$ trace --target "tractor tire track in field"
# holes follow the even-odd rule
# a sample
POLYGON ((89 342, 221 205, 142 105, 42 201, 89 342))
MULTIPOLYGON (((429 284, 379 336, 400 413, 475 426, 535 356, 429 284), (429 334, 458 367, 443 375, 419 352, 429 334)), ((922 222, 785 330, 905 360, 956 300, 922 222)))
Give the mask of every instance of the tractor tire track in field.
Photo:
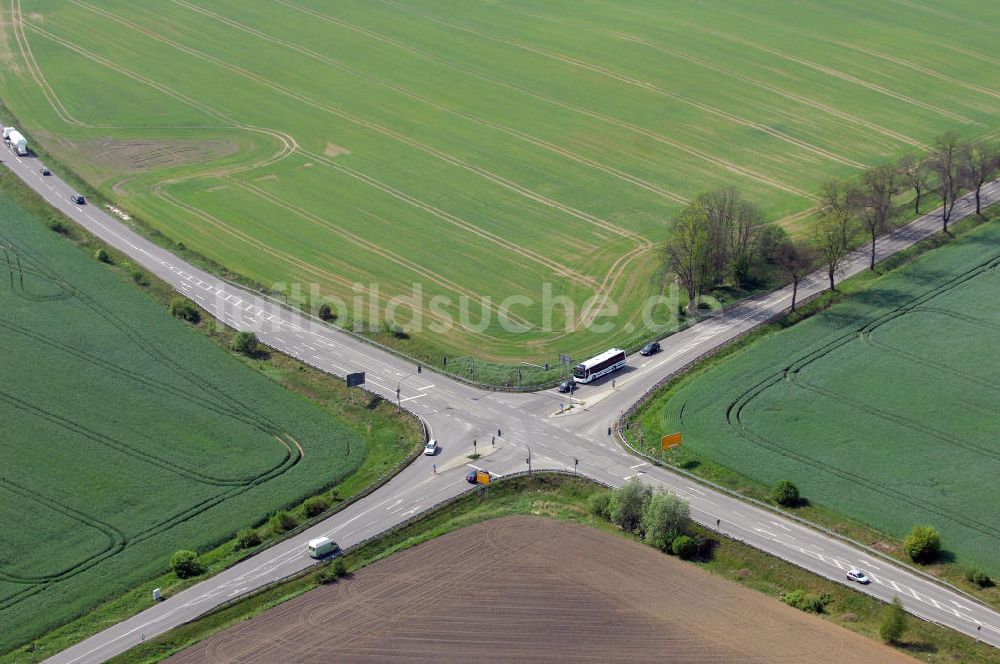
POLYGON ((803 95, 798 94, 775 85, 737 72, 686 52, 668 47, 640 36, 625 32, 598 28, 576 21, 571 21, 513 6, 507 2, 498 0, 488 3, 493 7, 500 7, 509 11, 558 24, 574 29, 580 29, 621 40, 639 44, 651 49, 691 63, 714 72, 781 96, 837 118, 883 135, 894 140, 928 152, 932 149, 916 139, 803 95))
MULTIPOLYGON (((669 146, 681 152, 759 183, 814 200, 816 196, 806 191, 781 182, 751 169, 708 153, 689 145, 648 129, 585 107, 578 106, 482 72, 463 64, 404 43, 380 33, 293 3, 285 0, 274 1, 308 15, 397 48, 418 57, 438 63, 482 81, 488 82, 558 107, 605 123, 669 146)), ((689 202, 685 197, 683 204, 689 202)))
MULTIPOLYGON (((176 199, 166 191, 165 186, 180 181, 176 180, 158 183, 153 189, 153 194, 175 207, 211 225, 226 234, 282 262, 296 267, 318 278, 340 285, 349 292, 364 293, 386 304, 393 302, 393 297, 378 290, 369 289, 360 284, 275 248, 234 227, 198 208, 176 199)), ((450 319, 440 316, 432 309, 426 309, 422 313, 443 324, 451 323, 450 319)), ((464 330, 472 336, 487 341, 494 338, 489 335, 471 330, 464 330)))
MULTIPOLYGON (((47 583, 65 578, 84 565, 89 566, 121 551, 124 547, 127 539, 125 533, 114 526, 34 491, 10 478, 0 475, 0 487, 18 495, 32 503, 38 503, 104 535, 106 543, 100 551, 61 570, 44 575, 34 576, 14 575, 0 571, 0 580, 20 584, 32 584, 47 583)), ((0 609, 7 608, 8 598, 0 602, 0 609)))
POLYGON ((843 72, 831 67, 814 62, 807 59, 792 55, 771 47, 761 45, 729 33, 672 17, 674 21, 690 29, 711 35, 718 38, 740 44, 756 50, 770 54, 782 59, 822 73, 826 75, 878 93, 891 98, 964 124, 976 124, 973 120, 962 115, 892 90, 880 85, 843 72))
POLYGON ((686 204, 689 200, 678 194, 639 177, 571 151, 561 146, 519 130, 442 103, 405 87, 382 78, 367 74, 340 61, 293 42, 286 41, 262 31, 183 0, 172 0, 175 4, 208 17, 265 41, 282 46, 363 80, 386 88, 438 110, 515 137, 527 143, 608 174, 679 204, 686 204))
POLYGON ((482 295, 466 288, 450 280, 444 276, 361 237, 329 221, 250 183, 233 179, 227 179, 233 184, 295 215, 343 238, 354 244, 432 281, 443 287, 481 302, 483 306, 528 330, 536 327, 524 318, 512 313, 497 309, 492 303, 482 299, 482 295))
POLYGON ((652 83, 621 74, 580 59, 557 52, 502 38, 457 22, 442 18, 429 12, 421 11, 392 0, 378 0, 383 3, 407 12, 486 39, 515 47, 601 75, 692 107, 742 126, 755 129, 782 141, 831 161, 860 170, 866 169, 866 165, 794 137, 774 128, 684 96, 661 88, 652 83))
MULTIPOLYGON (((725 419, 730 428, 739 436, 784 457, 835 476, 873 492, 918 508, 960 524, 993 539, 1000 539, 1000 528, 977 520, 967 515, 949 510, 935 503, 883 485, 843 468, 817 459, 780 442, 753 432, 744 419, 743 412, 756 398, 771 388, 795 379, 802 369, 859 338, 866 336, 888 322, 913 311, 973 279, 1000 266, 1000 255, 974 267, 838 337, 792 362, 781 370, 767 377, 732 400, 726 408, 725 419)), ((827 389, 798 382, 802 386, 891 422, 926 433, 942 441, 981 455, 1000 460, 1000 452, 921 425, 903 416, 894 415, 827 389)), ((683 404, 678 417, 683 424, 683 404)))
POLYGON ((43 276, 21 265, 16 246, 5 243, 0 243, 0 251, 3 255, 8 267, 10 290, 21 299, 33 302, 43 302, 56 301, 68 298, 67 294, 60 289, 56 288, 57 292, 47 295, 39 295, 29 293, 24 280, 25 274, 45 281, 43 276))
MULTIPOLYGON (((648 240, 633 232, 622 228, 593 215, 547 197, 495 173, 413 139, 381 124, 356 116, 341 109, 314 99, 260 75, 229 62, 170 39, 138 24, 91 5, 81 0, 71 0, 76 4, 150 38, 196 58, 204 60, 240 76, 251 80, 280 94, 421 151, 449 164, 477 175, 486 180, 516 193, 528 199, 560 211, 608 232, 648 244, 648 240)), ((592 278, 576 273, 551 260, 550 267, 558 266, 562 274, 583 284, 592 283, 592 278)), ((407 194, 422 209, 438 209, 407 194)), ((381 182, 371 176, 362 174, 367 181, 381 182)), ((302 152, 313 157, 318 156, 303 149, 302 152)), ((394 188, 384 183, 380 183, 385 187, 394 188)), ((328 165, 333 162, 326 159, 328 165)))

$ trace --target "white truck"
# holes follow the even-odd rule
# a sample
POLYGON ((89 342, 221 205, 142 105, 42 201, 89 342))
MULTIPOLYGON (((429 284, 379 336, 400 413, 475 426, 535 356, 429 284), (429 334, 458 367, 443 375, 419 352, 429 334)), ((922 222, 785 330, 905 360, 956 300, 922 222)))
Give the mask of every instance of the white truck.
POLYGON ((27 142, 24 136, 17 129, 12 129, 7 135, 7 139, 12 149, 20 156, 24 156, 28 154, 27 147, 27 142))
POLYGON ((307 550, 310 557, 318 559, 322 558, 339 550, 339 546, 333 541, 325 537, 313 539, 308 542, 307 550))
POLYGON ((15 127, 8 127, 4 126, 2 136, 5 143, 9 142, 9 136, 10 132, 15 131, 15 127))

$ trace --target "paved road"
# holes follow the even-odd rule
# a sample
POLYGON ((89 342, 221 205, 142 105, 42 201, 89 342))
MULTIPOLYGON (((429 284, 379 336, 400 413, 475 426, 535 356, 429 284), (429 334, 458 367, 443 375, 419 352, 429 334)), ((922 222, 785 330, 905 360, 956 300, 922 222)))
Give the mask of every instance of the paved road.
MULTIPOLYGON (((36 159, 11 156, 3 161, 31 187, 82 226, 194 300, 228 326, 254 330, 265 344, 338 376, 364 369, 369 389, 394 402, 398 388, 402 405, 423 418, 444 449, 437 457, 421 457, 376 492, 312 528, 46 660, 60 664, 101 662, 140 642, 193 619, 221 603, 314 564, 304 553, 306 540, 328 534, 346 548, 468 489, 464 477, 474 438, 483 457, 476 464, 500 475, 527 469, 529 454, 533 469, 573 469, 609 485, 618 486, 634 476, 688 498, 694 520, 714 529, 720 519, 722 532, 828 578, 844 583, 844 572, 854 565, 869 571, 875 583, 858 590, 888 600, 897 595, 914 615, 975 635, 1000 648, 1000 614, 961 593, 953 591, 884 558, 648 463, 623 451, 607 433, 619 413, 637 401, 652 385, 698 358, 787 309, 790 302, 790 288, 759 296, 664 340, 662 352, 651 358, 633 357, 628 371, 577 391, 577 406, 560 415, 559 404, 569 400, 551 390, 533 394, 509 394, 481 390, 427 370, 418 374, 411 363, 201 271, 134 233, 117 219, 92 206, 71 204, 68 186, 55 176, 41 177, 36 159)), ((932 212, 878 242, 878 256, 884 258, 940 230, 940 218, 932 212)), ((824 290, 825 277, 815 274, 800 285, 800 298, 824 290)), ((845 266, 843 277, 867 269, 867 254, 859 251, 845 266)), ((1000 199, 1000 184, 993 182, 984 192, 985 202, 1000 199)), ((955 211, 956 220, 974 211, 966 200, 955 211)))

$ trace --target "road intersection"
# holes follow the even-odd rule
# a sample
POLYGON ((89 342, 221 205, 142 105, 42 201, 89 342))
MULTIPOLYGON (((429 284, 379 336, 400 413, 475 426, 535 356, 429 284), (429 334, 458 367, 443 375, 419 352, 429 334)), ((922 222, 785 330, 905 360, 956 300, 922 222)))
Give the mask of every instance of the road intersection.
MULTIPOLYGON (((560 405, 568 399, 552 390, 535 393, 491 392, 426 369, 417 374, 414 363, 194 267, 136 233, 118 219, 93 206, 70 202, 71 189, 56 176, 40 176, 38 159, 12 155, 3 162, 54 207, 195 302, 231 328, 254 331, 264 344, 341 378, 351 372, 366 371, 367 389, 395 403, 419 416, 443 447, 438 457, 420 457, 382 487, 324 521, 46 660, 64 664, 101 662, 171 628, 194 619, 217 606, 315 564, 305 553, 305 542, 319 536, 330 536, 346 549, 471 488, 463 479, 475 439, 478 451, 491 453, 475 462, 498 476, 527 470, 530 457, 532 470, 572 470, 614 487, 636 476, 657 488, 674 492, 690 501, 692 517, 701 524, 833 580, 846 584, 845 572, 853 566, 866 569, 874 582, 858 590, 888 601, 897 595, 910 613, 1000 646, 1000 614, 962 593, 859 546, 650 463, 627 452, 608 431, 622 413, 662 380, 789 308, 791 287, 754 297, 663 340, 663 351, 649 358, 632 358, 629 370, 578 391, 573 409, 560 413, 560 405)), ((932 212, 878 241, 877 256, 881 260, 940 230, 940 216, 932 212)), ((799 283, 799 298, 806 298, 826 289, 825 275, 815 274, 799 283)), ((840 277, 868 269, 866 249, 851 255, 840 277)), ((983 189, 984 205, 1000 199, 1000 184, 993 182, 983 189)), ((956 220, 975 211, 966 197, 954 211, 956 220)))

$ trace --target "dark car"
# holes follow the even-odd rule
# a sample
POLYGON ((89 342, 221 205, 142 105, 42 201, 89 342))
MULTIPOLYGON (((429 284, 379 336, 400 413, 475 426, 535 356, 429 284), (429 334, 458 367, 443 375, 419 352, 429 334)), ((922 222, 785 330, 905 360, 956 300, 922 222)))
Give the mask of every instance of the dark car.
POLYGON ((40 174, 43 176, 50 176, 51 172, 49 168, 44 166, 43 165, 40 169, 40 174))
POLYGON ((571 378, 560 383, 557 388, 557 391, 561 393, 570 393, 575 391, 575 381, 571 378))
POLYGON ((466 481, 471 484, 477 484, 477 471, 473 469, 468 472, 466 476, 466 481))
POLYGON ((76 193, 70 195, 70 200, 77 205, 81 205, 85 204, 85 200, 84 196, 76 193))
POLYGON ((660 351, 661 348, 659 342, 651 342, 642 347, 639 353, 643 356, 650 356, 660 351))

